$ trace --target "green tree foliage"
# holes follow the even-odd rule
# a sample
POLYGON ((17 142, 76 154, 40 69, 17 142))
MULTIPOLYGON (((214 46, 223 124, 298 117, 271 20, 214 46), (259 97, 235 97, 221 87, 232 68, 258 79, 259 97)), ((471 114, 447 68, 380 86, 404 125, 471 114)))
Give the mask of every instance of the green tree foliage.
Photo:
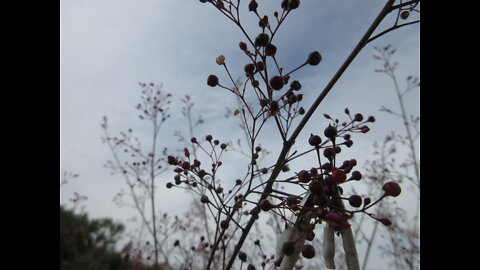
POLYGON ((106 218, 89 220, 87 214, 76 214, 71 210, 65 209, 60 205, 60 269, 69 270, 102 269, 100 270, 115 269, 128 269, 127 265, 121 254, 115 251, 115 244, 124 229, 123 225, 115 223, 111 220, 106 218))

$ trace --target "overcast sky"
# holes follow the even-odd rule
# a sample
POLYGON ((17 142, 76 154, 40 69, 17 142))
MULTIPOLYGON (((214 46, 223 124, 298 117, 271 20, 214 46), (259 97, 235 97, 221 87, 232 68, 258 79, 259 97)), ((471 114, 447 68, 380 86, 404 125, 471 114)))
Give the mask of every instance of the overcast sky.
MULTIPOLYGON (((110 171, 102 166, 111 158, 107 146, 101 143, 102 130, 100 124, 102 117, 107 116, 114 133, 132 127, 139 137, 148 134, 148 123, 139 121, 134 107, 138 102, 141 89, 137 82, 164 84, 163 90, 172 94, 171 117, 162 129, 160 148, 167 147, 173 152, 182 147, 174 136, 174 130, 182 130, 186 135, 187 126, 180 115, 181 98, 188 93, 195 103, 194 111, 202 115, 206 123, 195 130, 198 137, 210 134, 222 141, 242 137, 235 119, 222 121, 226 107, 235 108, 234 97, 230 93, 205 85, 208 74, 216 74, 222 82, 228 82, 228 75, 214 61, 218 55, 223 54, 233 77, 238 78, 243 75, 243 67, 248 61, 238 47, 238 43, 245 40, 238 28, 209 4, 203 4, 196 0, 62 0, 61 6, 61 171, 71 171, 81 175, 62 187, 60 204, 67 202, 74 192, 87 196, 86 211, 93 217, 111 217, 121 221, 132 214, 124 208, 118 208, 112 200, 116 193, 126 185, 121 177, 110 175, 110 171)), ((314 67, 307 66, 294 74, 294 79, 301 81, 304 95, 303 105, 306 109, 343 62, 384 5, 384 0, 340 0, 305 1, 290 15, 276 37, 277 60, 287 71, 304 62, 310 51, 319 51, 323 57, 321 64, 314 67)), ((396 118, 378 110, 382 107, 399 108, 391 80, 386 75, 373 72, 382 65, 371 57, 375 52, 373 47, 391 44, 398 50, 393 59, 398 62, 397 75, 402 86, 408 75, 419 76, 419 24, 396 30, 369 44, 359 55, 323 102, 297 141, 306 140, 311 133, 321 133, 328 124, 321 115, 327 113, 335 117, 344 117, 343 111, 347 106, 351 111, 375 116, 377 120, 366 135, 354 135, 354 145, 344 157, 365 161, 372 150, 372 143, 385 137, 391 130, 402 132, 401 122, 396 118)), ((160 209, 175 202, 177 211, 184 211, 190 202, 182 191, 172 190, 165 192, 164 183, 171 180, 162 180, 158 197, 160 209)), ((280 142, 277 134, 266 129, 259 142, 272 152, 272 160, 279 153, 275 151, 280 142)), ((259 13, 268 15, 273 20, 273 10, 280 10, 280 0, 259 0, 259 13)), ((260 30, 253 15, 244 9, 243 18, 248 32, 254 37, 260 30)), ((408 95, 406 102, 408 113, 419 115, 419 94, 415 92, 408 95)), ((233 170, 225 170, 224 179, 236 178, 233 170)), ((380 28, 388 27, 393 21, 391 17, 380 28)))

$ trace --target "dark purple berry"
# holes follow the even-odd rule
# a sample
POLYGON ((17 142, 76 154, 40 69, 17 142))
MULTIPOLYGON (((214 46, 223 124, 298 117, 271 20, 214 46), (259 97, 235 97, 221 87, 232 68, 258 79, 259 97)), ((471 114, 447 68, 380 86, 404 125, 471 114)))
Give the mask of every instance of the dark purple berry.
POLYGON ((247 258, 247 256, 245 252, 240 251, 238 256, 241 261, 246 262, 247 258))
POLYGON ((207 80, 207 84, 212 87, 213 87, 217 86, 219 81, 217 76, 213 75, 209 75, 208 79, 207 80))
POLYGON ((248 9, 250 10, 248 11, 255 12, 258 6, 258 3, 254 0, 252 0, 249 4, 248 9))
POLYGON ((322 57, 318 51, 313 51, 315 52, 310 53, 307 59, 307 63, 313 66, 315 66, 319 64, 321 62, 322 58, 322 57))
POLYGON ((275 90, 280 90, 284 85, 284 81, 282 77, 280 76, 273 76, 270 80, 270 86, 275 90))
POLYGON ((363 200, 362 199, 359 195, 351 195, 348 200, 350 205, 354 207, 360 207, 362 203, 363 200))
POLYGON ((388 182, 384 184, 382 188, 385 191, 385 195, 388 196, 397 197, 401 192, 401 188, 399 184, 395 182, 388 182))
POLYGON ((337 129, 333 126, 329 125, 324 131, 324 135, 328 138, 332 140, 336 137, 337 133, 337 129))
POLYGON ((363 115, 359 113, 357 113, 356 115, 355 113, 354 120, 359 122, 363 120, 363 115))
POLYGON ((357 180, 361 180, 362 176, 362 174, 358 171, 353 171, 351 175, 351 179, 354 180, 359 181, 357 180))
POLYGON ((302 251, 302 256, 308 259, 310 259, 314 257, 315 255, 315 250, 313 246, 309 244, 307 244, 303 246, 302 251))

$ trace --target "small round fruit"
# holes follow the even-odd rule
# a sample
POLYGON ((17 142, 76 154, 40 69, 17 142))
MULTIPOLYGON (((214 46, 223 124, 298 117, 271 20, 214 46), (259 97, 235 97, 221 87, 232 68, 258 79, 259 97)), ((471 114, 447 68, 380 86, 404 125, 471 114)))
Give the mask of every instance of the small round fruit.
POLYGON ((309 144, 312 146, 317 146, 321 144, 322 140, 318 135, 314 135, 312 133, 309 139, 309 144))
POLYGON ((268 34, 262 33, 256 37, 255 42, 254 41, 255 46, 262 47, 266 47, 268 45, 270 38, 268 34))
POLYGON ((303 246, 302 250, 302 254, 304 258, 310 259, 314 257, 315 255, 315 250, 313 246, 309 244, 307 244, 303 246))
POLYGON ((207 85, 212 86, 210 87, 214 87, 217 86, 219 81, 217 76, 213 75, 209 75, 209 76, 207 80, 207 85))
POLYGON ((350 205, 354 207, 360 207, 362 203, 363 200, 362 200, 361 196, 357 195, 351 195, 348 200, 350 205))
POLYGON ((399 184, 395 182, 388 182, 384 184, 382 188, 385 191, 385 195, 388 196, 397 197, 401 192, 401 188, 399 184))
POLYGON ((270 86, 275 90, 280 90, 284 85, 284 81, 282 77, 280 76, 273 76, 270 80, 270 86))
POLYGON ((332 140, 336 137, 337 133, 337 129, 333 126, 329 125, 324 131, 324 135, 328 138, 332 140))
POLYGON ((313 66, 315 66, 319 64, 321 62, 322 58, 322 57, 318 51, 313 51, 315 52, 310 53, 307 59, 307 63, 313 66))

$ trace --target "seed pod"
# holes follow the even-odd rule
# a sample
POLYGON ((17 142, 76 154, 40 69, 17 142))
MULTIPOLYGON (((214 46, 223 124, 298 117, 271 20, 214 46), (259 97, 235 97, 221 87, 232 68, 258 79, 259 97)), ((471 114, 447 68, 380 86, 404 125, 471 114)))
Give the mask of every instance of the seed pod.
POLYGON ((298 80, 294 80, 290 85, 290 86, 293 90, 297 91, 301 89, 301 85, 299 81, 298 80))
POLYGON ((251 63, 247 64, 244 67, 244 71, 248 74, 253 74, 255 69, 255 65, 251 63))
POLYGON ((248 50, 247 49, 247 47, 246 43, 242 42, 240 42, 239 45, 240 49, 244 51, 248 50))
POLYGON ((265 49, 265 54, 268 56, 273 56, 275 55, 277 50, 276 46, 270 43, 270 45, 269 43, 265 49))
POLYGON ((262 33, 256 37, 254 44, 259 47, 264 47, 268 45, 270 38, 268 34, 262 33))
POLYGON ((201 198, 201 202, 204 203, 209 203, 210 202, 208 197, 205 195, 204 194, 201 198))

